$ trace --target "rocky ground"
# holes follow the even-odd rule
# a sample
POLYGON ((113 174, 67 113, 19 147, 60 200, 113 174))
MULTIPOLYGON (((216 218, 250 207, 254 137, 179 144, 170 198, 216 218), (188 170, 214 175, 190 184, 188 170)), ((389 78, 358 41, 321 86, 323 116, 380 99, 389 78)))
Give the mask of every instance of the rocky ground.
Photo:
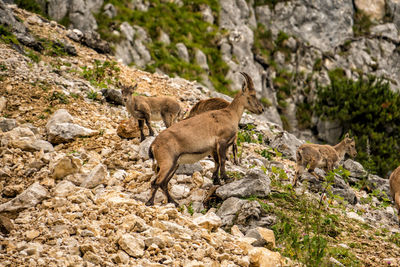
MULTIPOLYGON (((197 101, 216 94, 193 82, 145 72, 119 64, 105 67, 104 62, 113 62, 113 58, 100 54, 66 36, 72 33, 53 22, 49 22, 22 10, 14 9, 14 13, 37 39, 60 41, 76 50, 76 56, 50 53, 52 48, 46 48, 39 53, 22 46, 28 56, 22 54, 12 45, 0 42, 0 139, 1 143, 0 152, 0 263, 5 266, 109 266, 117 264, 135 266, 285 266, 301 265, 295 258, 291 259, 280 255, 291 256, 284 251, 284 246, 269 228, 280 223, 276 214, 265 209, 263 203, 276 210, 297 216, 289 206, 280 205, 275 195, 288 189, 293 173, 295 148, 303 142, 273 124, 258 121, 255 117, 244 113, 241 123, 249 126, 238 135, 243 138, 239 150, 241 160, 240 167, 228 162, 227 169, 235 181, 218 188, 212 198, 208 198, 212 186, 211 173, 214 163, 209 159, 204 159, 197 164, 180 168, 170 183, 171 194, 182 204, 180 208, 164 204, 164 197, 159 191, 154 208, 143 205, 149 196, 151 179, 154 175, 147 151, 152 139, 148 138, 140 144, 138 138, 126 139, 119 136, 118 126, 129 117, 123 106, 107 102, 100 91, 104 87, 114 90, 117 80, 126 83, 138 83, 138 94, 175 96, 187 110, 197 101), (102 70, 95 60, 101 61, 102 70), (32 55, 41 56, 37 61, 32 55)), ((390 238, 399 232, 395 212, 391 206, 383 206, 381 193, 388 190, 387 180, 370 175, 367 180, 375 181, 369 187, 376 195, 348 186, 357 183, 367 176, 363 167, 349 159, 344 166, 351 171, 347 182, 337 176, 334 181, 333 190, 338 199, 323 198, 323 210, 339 217, 341 233, 329 241, 332 246, 344 248, 354 254, 360 266, 400 265, 400 246, 390 238)), ((306 195, 311 199, 318 198, 322 183, 305 174, 300 186, 292 193, 294 197, 306 195)), ((328 259, 331 265, 340 264, 341 258, 328 259)), ((160 123, 153 123, 158 133, 165 127, 160 123)), ((131 137, 137 136, 137 128, 133 124, 133 132, 131 137)))

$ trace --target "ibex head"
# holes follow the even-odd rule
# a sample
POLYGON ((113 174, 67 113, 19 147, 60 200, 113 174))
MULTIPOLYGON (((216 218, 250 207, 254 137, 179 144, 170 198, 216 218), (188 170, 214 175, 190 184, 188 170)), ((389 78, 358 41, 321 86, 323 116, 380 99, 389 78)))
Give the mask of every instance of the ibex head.
POLYGON ((357 153, 355 146, 355 142, 354 139, 349 137, 349 133, 346 133, 344 140, 346 151, 352 158, 356 157, 357 153))
POLYGON ((254 88, 254 85, 252 80, 248 74, 244 72, 240 72, 244 77, 245 78, 245 82, 243 84, 242 89, 242 93, 247 96, 246 98, 246 102, 244 107, 251 112, 255 114, 260 114, 264 112, 264 109, 262 103, 257 99, 256 92, 254 88))
POLYGON ((129 98, 137 87, 137 84, 136 84, 133 86, 129 85, 125 85, 120 82, 119 81, 118 85, 121 89, 122 97, 124 103, 127 103, 128 98, 129 98))

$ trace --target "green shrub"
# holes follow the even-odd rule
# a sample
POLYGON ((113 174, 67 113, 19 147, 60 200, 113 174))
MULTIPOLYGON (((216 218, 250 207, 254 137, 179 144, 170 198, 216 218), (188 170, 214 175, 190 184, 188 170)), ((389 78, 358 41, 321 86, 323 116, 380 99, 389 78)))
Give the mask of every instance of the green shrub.
POLYGON ((13 33, 12 33, 10 28, 6 26, 2 25, 0 25, 0 40, 8 44, 12 43, 15 44, 19 44, 19 42, 13 33))
POLYGON ((397 154, 400 147, 400 98, 399 94, 392 91, 388 82, 380 78, 372 76, 362 76, 359 80, 355 81, 345 78, 339 70, 328 73, 332 83, 327 86, 318 86, 317 91, 318 98, 314 106, 314 110, 318 116, 331 120, 339 120, 345 132, 351 132, 354 136, 356 143, 358 154, 356 159, 361 163, 369 166, 371 172, 384 176, 400 164, 400 159, 397 154))
POLYGON ((14 4, 15 4, 20 8, 27 10, 31 12, 36 13, 44 17, 47 17, 45 13, 43 11, 42 7, 38 4, 36 0, 14 0, 14 4))
POLYGON ((118 81, 119 77, 120 68, 118 67, 116 62, 112 61, 113 62, 107 61, 102 62, 98 60, 94 60, 94 64, 93 68, 88 68, 87 66, 81 67, 82 71, 81 76, 89 81, 93 85, 99 87, 107 87, 107 85, 114 84, 118 81))

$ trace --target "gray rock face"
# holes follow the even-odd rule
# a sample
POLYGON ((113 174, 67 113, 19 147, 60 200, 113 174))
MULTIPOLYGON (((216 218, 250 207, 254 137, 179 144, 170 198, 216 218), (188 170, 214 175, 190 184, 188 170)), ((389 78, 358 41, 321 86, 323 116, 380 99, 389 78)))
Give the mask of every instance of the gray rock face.
POLYGON ((264 197, 270 194, 270 180, 266 174, 262 170, 256 169, 250 169, 246 174, 245 178, 224 185, 220 187, 216 190, 216 194, 223 199, 226 199, 232 197, 244 197, 255 196, 264 197))
POLYGON ((349 175, 352 177, 360 178, 365 177, 367 173, 364 168, 360 163, 350 159, 349 159, 344 162, 343 167, 348 170, 349 170, 351 174, 349 175))
POLYGON ((393 19, 393 23, 397 26, 398 29, 400 29, 400 2, 397 0, 387 0, 386 2, 386 6, 387 14, 393 19))
POLYGON ((73 27, 78 29, 84 32, 92 31, 97 29, 97 23, 92 13, 96 11, 100 8, 103 3, 103 0, 72 0, 69 6, 69 18, 73 27))
POLYGON ((49 0, 51 1, 47 1, 48 15, 53 19, 57 21, 59 21, 63 19, 63 18, 67 16, 69 10, 68 1, 62 0, 49 0))
POLYGON ((47 197, 49 193, 48 192, 44 187, 39 184, 39 182, 36 182, 29 187, 23 192, 15 198, 10 201, 0 205, 0 212, 6 211, 13 212, 22 210, 28 208, 33 207, 38 204, 47 197))
POLYGON ((115 45, 115 53, 116 57, 122 60, 126 64, 134 63, 139 67, 144 67, 151 61, 151 57, 149 52, 145 45, 151 41, 151 39, 143 28, 136 26, 132 27, 129 23, 125 22, 120 25, 120 30, 126 39, 115 45))
POLYGON ((109 18, 113 18, 117 15, 117 11, 114 5, 110 3, 109 3, 104 6, 104 14, 106 14, 109 18))
POLYGON ((296 152, 298 147, 304 143, 304 141, 300 140, 294 136, 294 135, 287 132, 282 132, 276 136, 274 140, 270 143, 271 148, 275 148, 284 155, 288 157, 290 159, 295 161, 296 159, 296 152))
POLYGON ((263 6, 257 7, 256 12, 259 22, 265 25, 269 28, 276 34, 281 30, 287 33, 292 34, 302 39, 305 43, 309 43, 323 51, 328 51, 340 44, 347 38, 351 37, 353 33, 352 28, 354 11, 351 1, 333 0, 312 1, 296 0, 297 1, 282 2, 278 3, 272 12, 267 5, 263 6))
POLYGON ((320 139, 324 140, 330 144, 336 144, 338 141, 343 131, 343 127, 341 125, 340 121, 328 121, 319 119, 317 124, 318 136, 320 139))

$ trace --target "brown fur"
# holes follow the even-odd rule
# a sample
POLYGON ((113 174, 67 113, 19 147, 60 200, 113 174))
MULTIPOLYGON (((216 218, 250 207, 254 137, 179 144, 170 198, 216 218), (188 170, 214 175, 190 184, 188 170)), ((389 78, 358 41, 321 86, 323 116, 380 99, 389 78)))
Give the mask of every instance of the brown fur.
MULTIPOLYGON (((206 111, 217 110, 225 108, 231 103, 221 98, 208 98, 210 99, 201 100, 194 105, 190 111, 188 116, 185 118, 187 119, 199 114, 206 112, 206 111)), ((237 138, 233 141, 232 147, 233 159, 235 164, 238 165, 237 154, 238 151, 237 146, 237 138)))
POLYGON ((399 223, 400 221, 400 166, 394 170, 390 176, 389 180, 390 188, 390 192, 393 199, 395 203, 395 206, 398 212, 399 223))
POLYGON ((190 111, 188 116, 186 117, 189 118, 207 111, 213 110, 217 110, 225 108, 230 104, 229 102, 221 98, 208 98, 210 99, 201 100, 194 105, 190 111))
POLYGON ((264 110, 260 102, 256 97, 256 94, 252 80, 246 73, 241 73, 246 79, 241 92, 238 93, 232 102, 225 108, 218 110, 209 111, 179 122, 173 125, 159 134, 151 144, 149 152, 150 157, 155 159, 159 168, 156 178, 152 183, 152 189, 151 196, 146 205, 153 205, 155 196, 157 189, 161 187, 170 203, 177 204, 168 191, 168 183, 181 163, 193 163, 209 155, 213 156, 215 163, 215 168, 213 174, 214 183, 220 184, 219 173, 223 179, 228 179, 225 172, 226 150, 235 141, 238 125, 245 108, 254 113, 261 114, 264 110))
POLYGON ((154 97, 136 96, 132 95, 137 86, 137 84, 134 86, 125 86, 120 83, 120 87, 122 87, 122 92, 123 100, 128 111, 132 116, 138 120, 141 137, 142 142, 145 138, 143 131, 144 121, 149 129, 149 135, 153 137, 154 132, 151 126, 150 121, 158 120, 162 119, 164 123, 167 128, 171 126, 177 119, 181 113, 181 107, 179 103, 174 99, 170 97, 166 97, 162 96, 158 97, 154 97))
POLYGON ((308 171, 318 178, 314 171, 315 168, 321 168, 326 171, 330 171, 337 167, 339 163, 344 157, 346 153, 353 157, 355 157, 357 153, 354 140, 350 138, 348 134, 346 134, 344 139, 341 142, 334 146, 327 145, 311 144, 304 144, 299 147, 296 153, 296 171, 293 183, 294 187, 296 185, 298 177, 301 176, 304 171, 307 167, 309 165, 308 171))

